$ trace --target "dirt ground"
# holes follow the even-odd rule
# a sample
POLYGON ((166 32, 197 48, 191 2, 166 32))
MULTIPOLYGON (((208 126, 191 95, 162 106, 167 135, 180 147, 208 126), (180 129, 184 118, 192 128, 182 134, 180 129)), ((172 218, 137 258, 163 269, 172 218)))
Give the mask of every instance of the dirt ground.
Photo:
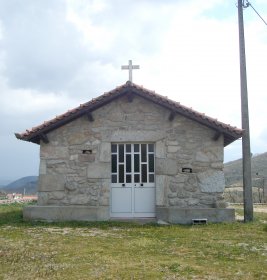
POLYGON ((254 205, 254 211, 256 212, 260 212, 267 213, 267 205, 254 205))
MULTIPOLYGON (((258 212, 267 213, 267 204, 254 204, 253 207, 254 212, 258 212)), ((242 209, 243 207, 243 205, 241 204, 230 204, 230 207, 228 208, 242 209)))
MULTIPOLYGON (((254 204, 253 207, 253 211, 259 213, 267 213, 267 204, 254 204)), ((230 203, 229 208, 242 209, 243 209, 243 204, 231 204, 230 203)), ((244 220, 244 216, 243 215, 239 215, 236 211, 235 216, 236 220, 238 221, 242 221, 244 220)))

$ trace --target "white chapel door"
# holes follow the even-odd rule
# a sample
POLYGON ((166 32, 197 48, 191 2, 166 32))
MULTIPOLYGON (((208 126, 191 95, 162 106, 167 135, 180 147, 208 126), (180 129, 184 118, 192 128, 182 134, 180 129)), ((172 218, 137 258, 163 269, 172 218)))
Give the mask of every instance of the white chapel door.
POLYGON ((123 217, 127 218, 142 217, 155 217, 155 179, 154 148, 154 144, 147 143, 135 144, 111 144, 111 212, 111 217, 123 217))

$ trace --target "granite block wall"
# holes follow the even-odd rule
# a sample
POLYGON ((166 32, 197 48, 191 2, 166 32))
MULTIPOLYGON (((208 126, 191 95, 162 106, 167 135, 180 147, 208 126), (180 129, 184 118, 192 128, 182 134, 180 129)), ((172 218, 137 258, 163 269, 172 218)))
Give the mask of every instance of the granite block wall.
POLYGON ((155 143, 156 151, 155 155, 156 173, 156 206, 188 208, 214 208, 223 206, 224 176, 223 171, 223 136, 216 141, 212 139, 216 131, 177 114, 171 122, 169 119, 170 111, 149 101, 136 96, 131 103, 126 97, 122 97, 92 112, 94 120, 90 121, 85 115, 47 134, 49 140, 47 144, 40 142, 40 176, 38 194, 38 205, 68 205, 109 206, 110 200, 110 182, 111 158, 110 153, 111 143, 130 143, 151 142, 155 143))

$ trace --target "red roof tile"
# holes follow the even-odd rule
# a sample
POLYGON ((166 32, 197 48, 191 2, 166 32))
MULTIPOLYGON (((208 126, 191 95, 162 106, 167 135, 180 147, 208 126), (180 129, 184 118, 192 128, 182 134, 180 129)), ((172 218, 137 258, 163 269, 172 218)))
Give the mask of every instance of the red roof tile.
POLYGON ((180 114, 197 122, 207 126, 223 134, 224 136, 224 144, 225 146, 229 144, 242 136, 242 130, 232 126, 221 122, 216 119, 209 117, 202 113, 198 112, 175 101, 173 101, 161 95, 157 94, 153 91, 146 89, 136 84, 128 82, 96 98, 94 98, 90 101, 83 104, 73 109, 69 110, 63 114, 55 117, 53 120, 46 121, 42 124, 22 133, 15 133, 16 137, 19 139, 39 144, 40 142, 40 138, 45 134, 87 113, 91 112, 104 105, 110 102, 116 98, 128 93, 134 94, 142 97, 164 107, 177 114, 180 114))

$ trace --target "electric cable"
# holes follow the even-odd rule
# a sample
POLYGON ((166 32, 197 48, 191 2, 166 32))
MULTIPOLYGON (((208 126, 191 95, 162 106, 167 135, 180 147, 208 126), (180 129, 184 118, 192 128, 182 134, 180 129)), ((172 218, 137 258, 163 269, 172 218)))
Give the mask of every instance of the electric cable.
POLYGON ((265 24, 267 27, 267 23, 263 18, 257 11, 249 1, 247 1, 246 6, 247 8, 249 5, 260 18, 265 24))

